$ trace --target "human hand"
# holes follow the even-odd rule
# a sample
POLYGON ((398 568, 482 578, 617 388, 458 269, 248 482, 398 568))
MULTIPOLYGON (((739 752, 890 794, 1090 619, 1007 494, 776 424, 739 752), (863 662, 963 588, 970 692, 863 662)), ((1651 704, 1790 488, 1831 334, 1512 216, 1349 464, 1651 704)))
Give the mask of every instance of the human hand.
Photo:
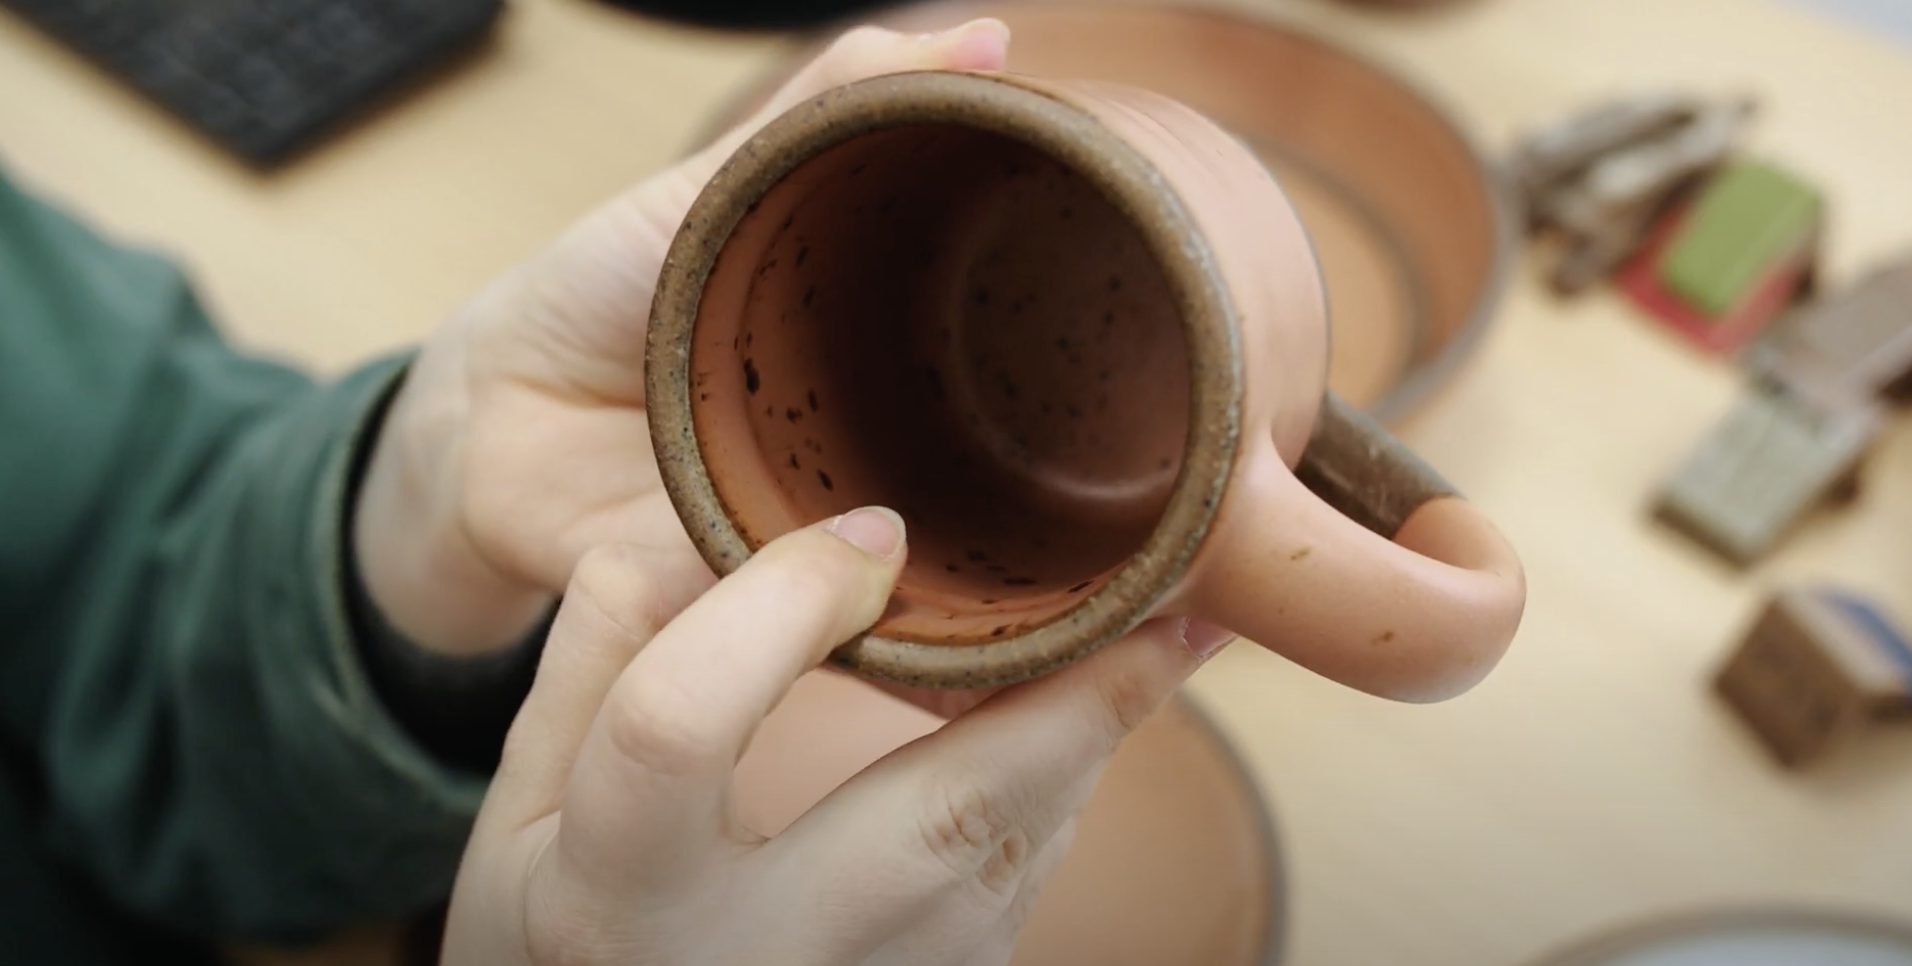
POLYGON ((862 510, 775 540, 716 586, 688 546, 604 548, 587 555, 566 593, 533 688, 513 728, 459 872, 445 934, 445 966, 656 966, 778 963, 782 966, 980 966, 1005 962, 1039 888, 1068 849, 1074 820, 1118 743, 1154 712, 1212 651, 1213 640, 1182 641, 1179 621, 1158 621, 1050 676, 1013 687, 852 778, 772 840, 746 831, 732 812, 732 771, 759 725, 803 673, 882 614, 907 553, 900 520, 886 511, 862 510))
MULTIPOLYGON (((636 186, 580 221, 549 247, 489 286, 426 343, 388 413, 361 487, 352 536, 361 572, 373 600, 391 623, 424 647, 452 654, 478 653, 516 643, 534 625, 590 547, 614 543, 689 546, 662 486, 650 445, 643 379, 646 327, 655 283, 669 244, 689 206, 711 175, 751 133, 787 109, 825 90, 876 75, 921 69, 1001 69, 1006 59, 1007 31, 1000 22, 989 20, 919 37, 866 28, 848 33, 786 84, 755 117, 699 153, 636 186)), ((959 709, 975 696, 944 695, 927 704, 959 709)))

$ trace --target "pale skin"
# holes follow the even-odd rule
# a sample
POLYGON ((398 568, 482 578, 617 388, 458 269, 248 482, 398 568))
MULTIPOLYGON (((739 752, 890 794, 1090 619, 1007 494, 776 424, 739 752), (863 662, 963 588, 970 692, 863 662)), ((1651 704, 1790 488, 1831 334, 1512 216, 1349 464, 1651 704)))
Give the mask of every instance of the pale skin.
POLYGON ((427 342, 388 414, 362 489, 352 538, 372 597, 395 625, 429 650, 470 655, 516 645, 563 591, 532 691, 514 723, 458 875, 443 956, 453 966, 732 964, 970 966, 1005 962, 1039 888, 1067 851, 1075 819, 1116 747, 1229 637, 1218 629, 1179 620, 1156 621, 1057 674, 991 694, 890 690, 954 720, 857 775, 772 840, 750 833, 734 818, 732 772, 755 731, 799 677, 880 616, 909 550, 900 518, 882 508, 863 509, 777 539, 721 583, 695 554, 663 491, 649 445, 643 385, 644 324, 668 242, 699 188, 748 134, 793 104, 853 80, 913 69, 1001 69, 1009 38, 1000 22, 980 21, 937 34, 909 36, 868 29, 850 32, 790 82, 760 114, 707 149, 612 200, 480 294, 427 342))

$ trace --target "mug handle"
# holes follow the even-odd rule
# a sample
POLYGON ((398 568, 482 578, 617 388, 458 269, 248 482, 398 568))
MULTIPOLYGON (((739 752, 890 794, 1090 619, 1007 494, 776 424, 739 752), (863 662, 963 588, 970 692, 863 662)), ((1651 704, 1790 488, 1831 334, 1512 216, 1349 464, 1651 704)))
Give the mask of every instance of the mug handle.
POLYGON ((1438 701, 1470 688, 1491 670, 1509 646, 1525 606, 1525 576, 1518 558, 1499 530, 1426 463, 1367 416, 1328 392, 1305 453, 1291 473, 1271 445, 1243 456, 1251 462, 1238 484, 1246 524, 1215 527, 1197 571, 1189 614, 1220 624, 1323 675, 1370 693, 1405 701, 1438 701))
POLYGON ((1415 510, 1435 499, 1459 497, 1458 490, 1376 422, 1331 391, 1325 394, 1311 438, 1294 472, 1299 481, 1325 503, 1353 521, 1392 542, 1415 510))

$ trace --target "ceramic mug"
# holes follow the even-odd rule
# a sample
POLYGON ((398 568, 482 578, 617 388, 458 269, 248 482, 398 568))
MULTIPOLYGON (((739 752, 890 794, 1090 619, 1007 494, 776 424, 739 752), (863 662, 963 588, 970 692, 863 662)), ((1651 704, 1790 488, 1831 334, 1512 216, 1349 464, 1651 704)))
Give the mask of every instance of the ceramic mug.
POLYGON ((1328 322, 1321 278, 1304 227, 1271 175, 1240 143, 1199 114, 1147 91, 998 74, 930 72, 884 76, 833 90, 776 118, 737 150, 696 199, 671 246, 654 299, 645 366, 651 431, 666 488, 695 545, 721 575, 778 535, 862 505, 894 508, 909 525, 910 559, 885 617, 832 659, 866 675, 924 687, 976 687, 1024 680, 1074 661, 1152 617, 1180 615, 1210 620, 1346 685, 1404 700, 1434 700, 1467 688, 1493 667, 1516 631, 1526 594, 1520 561, 1492 524, 1390 436, 1327 393, 1328 322))

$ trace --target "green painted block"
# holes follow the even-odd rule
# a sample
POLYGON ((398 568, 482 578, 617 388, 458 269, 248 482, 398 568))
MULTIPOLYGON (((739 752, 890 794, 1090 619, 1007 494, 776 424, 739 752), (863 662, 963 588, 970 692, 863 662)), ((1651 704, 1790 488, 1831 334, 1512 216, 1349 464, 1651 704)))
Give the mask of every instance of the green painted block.
POLYGON ((1671 292, 1708 316, 1720 316, 1731 311, 1754 289, 1778 261, 1792 254, 1818 222, 1822 198, 1811 186, 1776 167, 1762 162, 1740 161, 1726 167, 1704 186, 1669 244, 1659 267, 1660 282, 1671 292))

